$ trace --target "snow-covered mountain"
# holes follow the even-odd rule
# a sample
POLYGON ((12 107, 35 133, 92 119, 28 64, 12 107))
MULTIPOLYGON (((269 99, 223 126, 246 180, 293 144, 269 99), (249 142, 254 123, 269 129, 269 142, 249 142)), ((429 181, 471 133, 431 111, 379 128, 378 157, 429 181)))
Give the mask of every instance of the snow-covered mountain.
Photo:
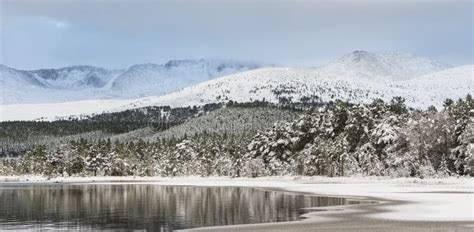
POLYGON ((408 106, 423 108, 432 105, 440 107, 444 99, 448 98, 455 99, 474 93, 474 65, 466 65, 437 72, 409 80, 393 81, 384 80, 376 82, 361 78, 347 79, 343 77, 328 75, 320 70, 279 68, 268 68, 249 71, 220 78, 195 85, 166 95, 132 100, 121 100, 107 101, 101 100, 48 104, 10 105, 0 106, 0 120, 31 120, 41 118, 48 120, 53 120, 57 117, 65 117, 71 115, 85 115, 95 113, 122 111, 128 109, 150 106, 160 106, 167 105, 175 107, 181 106, 200 105, 208 103, 225 102, 231 100, 239 102, 244 102, 264 99, 271 102, 277 102, 284 98, 299 101, 305 99, 325 102, 337 99, 347 100, 351 102, 369 102, 376 98, 381 98, 388 101, 395 96, 401 96, 405 98, 408 106))
POLYGON ((338 76, 359 77, 364 77, 370 79, 379 79, 406 80, 450 68, 450 66, 442 64, 432 60, 422 57, 418 57, 410 54, 390 52, 380 52, 354 51, 320 68, 326 73, 338 76))
POLYGON ((225 61, 213 61, 200 59, 202 60, 172 60, 163 65, 151 64, 147 64, 135 65, 131 67, 125 72, 119 75, 113 82, 111 88, 111 92, 115 95, 125 97, 130 97, 159 95, 185 87, 194 84, 231 74, 258 68, 261 67, 254 63, 249 63, 225 61))
POLYGON ((115 76, 122 72, 122 70, 109 70, 102 68, 90 66, 72 66, 59 69, 44 69, 29 71, 38 80, 45 84, 48 87, 58 89, 71 89, 94 88, 99 88, 104 86, 115 76))
POLYGON ((46 103, 93 99, 102 99, 106 95, 102 90, 106 83, 112 80, 112 78, 120 72, 120 70, 110 70, 89 66, 74 66, 58 69, 45 69, 28 71, 22 70, 18 70, 2 65, 0 67, 0 80, 1 100, 0 104, 33 103, 46 103))
POLYGON ((132 102, 127 106, 122 106, 120 109, 158 105, 182 106, 199 105, 218 102, 225 102, 230 100, 240 102, 245 102, 257 100, 263 100, 271 102, 277 102, 291 99, 293 101, 317 101, 326 102, 338 99, 356 103, 361 102, 369 102, 376 98, 388 100, 396 96, 401 96, 405 98, 409 106, 423 108, 433 105, 440 106, 445 98, 451 98, 456 99, 474 92, 474 65, 466 65, 445 70, 406 80, 391 80, 385 79, 373 80, 358 76, 352 76, 348 79, 346 75, 336 75, 324 68, 318 69, 264 68, 231 75, 202 83, 166 95, 141 99, 132 102))
POLYGON ((218 77, 261 67, 257 63, 210 60, 174 60, 162 65, 154 64, 145 64, 135 65, 125 70, 108 70, 103 68, 90 66, 72 66, 59 69, 19 70, 0 65, 0 80, 2 91, 0 104, 13 104, 46 103, 101 99, 118 99, 137 98, 147 96, 154 96, 174 91, 187 86, 218 77))
MULTIPOLYGON (((338 99, 354 102, 369 102, 376 98, 388 100, 396 96, 404 97, 408 106, 422 108, 432 105, 440 106, 445 98, 455 99, 474 92, 474 64, 452 68, 427 59, 404 54, 390 53, 373 53, 356 51, 319 68, 268 68, 252 69, 257 66, 235 64, 218 65, 205 61, 174 61, 164 65, 156 65, 150 64, 133 66, 126 71, 110 79, 101 89, 100 95, 90 91, 89 96, 103 96, 107 93, 109 98, 120 98, 119 93, 123 96, 152 95, 157 92, 164 93, 167 87, 177 89, 194 81, 205 81, 167 94, 131 100, 62 102, 60 109, 58 104, 26 105, 13 105, 1 106, 1 120, 34 119, 46 116, 49 120, 61 116, 96 113, 107 111, 120 111, 132 108, 169 105, 173 107, 199 105, 211 103, 231 101, 244 102, 262 100, 272 102, 291 101, 313 101, 326 102, 338 99), (215 78, 226 73, 234 73, 223 77, 215 78)), ((26 73, 22 79, 28 80, 26 73)))
POLYGON ((37 79, 34 75, 27 71, 23 71, 14 69, 0 64, 0 97, 1 103, 14 102, 18 102, 25 95, 36 89, 40 89, 46 87, 42 82, 37 79))
POLYGON ((422 76, 414 79, 408 80, 402 83, 404 87, 412 97, 412 101, 422 106, 427 106, 432 105, 439 106, 444 99, 449 98, 454 100, 460 97, 464 97, 468 94, 474 95, 474 65, 463 65, 465 66, 460 66, 422 76))
POLYGON ((4 86, 14 87, 18 87, 22 85, 31 85, 44 86, 43 83, 36 79, 31 73, 27 71, 17 70, 0 64, 0 73, 2 74, 0 79, 0 83, 4 86))
MULTIPOLYGON (((128 99, 162 95, 189 86, 224 76, 260 68, 263 66, 255 63, 218 60, 202 60, 173 60, 161 65, 151 63, 134 65, 124 70, 108 70, 103 68, 90 66, 74 66, 57 69, 44 69, 28 71, 10 68, 2 65, 0 69, 2 88, 1 104, 19 104, 48 103, 87 100, 97 100, 128 99)), ((314 70, 307 70, 322 73, 326 76, 334 76, 338 78, 351 79, 365 78, 371 82, 385 80, 406 80, 446 69, 450 67, 425 58, 402 53, 378 53, 362 51, 355 51, 314 70)))

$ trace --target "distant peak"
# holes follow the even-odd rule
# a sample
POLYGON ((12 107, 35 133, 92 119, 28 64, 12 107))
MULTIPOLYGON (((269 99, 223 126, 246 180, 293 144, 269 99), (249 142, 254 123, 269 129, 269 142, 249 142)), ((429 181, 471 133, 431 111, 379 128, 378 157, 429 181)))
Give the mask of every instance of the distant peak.
POLYGON ((0 69, 10 70, 13 69, 13 70, 15 69, 8 66, 1 64, 0 65, 0 69))
POLYGON ((343 56, 335 61, 342 62, 340 61, 347 62, 353 62, 357 63, 362 61, 372 63, 379 62, 383 62, 398 61, 403 60, 405 61, 417 59, 425 59, 426 61, 429 59, 418 57, 408 53, 398 52, 370 52, 362 50, 356 50, 343 56))
POLYGON ((75 70, 78 71, 86 72, 89 71, 100 71, 104 72, 107 70, 106 69, 99 67, 87 65, 73 65, 75 66, 70 66, 59 68, 46 68, 33 70, 29 70, 30 72, 37 73, 41 73, 60 72, 64 71, 66 72, 70 72, 75 70))
POLYGON ((330 71, 332 73, 338 73, 338 75, 354 75, 355 72, 358 76, 373 78, 387 77, 393 79, 410 79, 448 68, 450 67, 424 57, 419 57, 408 53, 400 52, 371 52, 360 50, 355 50, 330 63, 324 67, 326 71, 330 71))
POLYGON ((339 59, 339 61, 352 62, 353 62, 357 63, 362 61, 373 60, 376 55, 375 53, 367 52, 369 51, 360 50, 357 50, 345 55, 339 59))
POLYGON ((185 59, 181 60, 171 60, 164 64, 164 66, 168 68, 181 66, 182 65, 187 65, 201 63, 205 62, 205 60, 203 59, 194 60, 190 59, 185 59))
POLYGON ((133 65, 129 67, 129 70, 140 70, 146 68, 154 68, 159 67, 159 65, 154 63, 142 63, 144 64, 139 64, 133 65))
POLYGON ((58 69, 61 70, 72 70, 76 69, 80 70, 97 69, 102 69, 104 68, 88 65, 73 65, 75 66, 70 66, 58 69))
POLYGON ((354 55, 364 55, 369 54, 369 52, 361 50, 356 50, 351 53, 354 55))

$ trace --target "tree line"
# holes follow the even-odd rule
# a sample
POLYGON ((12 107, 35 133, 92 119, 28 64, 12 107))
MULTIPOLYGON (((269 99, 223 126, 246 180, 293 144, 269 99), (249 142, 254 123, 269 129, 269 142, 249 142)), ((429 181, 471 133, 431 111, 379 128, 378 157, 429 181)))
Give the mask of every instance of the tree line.
POLYGON ((431 106, 425 111, 410 109, 405 105, 403 98, 397 97, 388 102, 378 99, 368 104, 353 104, 338 100, 322 106, 309 108, 295 120, 277 123, 272 127, 254 134, 244 133, 240 134, 203 132, 182 138, 162 138, 152 141, 139 140, 122 142, 105 139, 94 140, 80 139, 67 142, 54 149, 50 149, 47 145, 35 145, 25 151, 19 159, 4 159, 0 165, 0 174, 39 174, 51 176, 64 175, 104 175, 121 176, 125 175, 168 176, 194 175, 209 176, 238 176, 303 175, 348 176, 357 174, 402 177, 429 177, 472 174, 474 147, 474 104, 473 97, 469 95, 456 101, 445 99, 442 110, 431 106))

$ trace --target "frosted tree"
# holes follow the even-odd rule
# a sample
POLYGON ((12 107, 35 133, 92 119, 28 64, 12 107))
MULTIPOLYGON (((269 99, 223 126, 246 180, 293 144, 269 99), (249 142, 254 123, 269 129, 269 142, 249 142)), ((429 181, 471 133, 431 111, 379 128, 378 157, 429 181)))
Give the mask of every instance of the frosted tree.
MULTIPOLYGON (((423 175, 422 171, 430 169, 429 165, 433 170, 438 172, 443 175, 450 174, 447 160, 451 153, 450 148, 454 143, 452 135, 451 137, 455 125, 450 116, 446 113, 422 113, 409 121, 408 126, 405 132, 409 141, 410 151, 416 158, 418 162, 418 174, 423 175)), ((430 174, 433 171, 429 171, 430 174)))
MULTIPOLYGON (((366 149, 372 149, 370 155, 376 157, 371 157, 372 160, 379 162, 383 162, 383 166, 377 163, 376 168, 372 172, 376 170, 382 172, 380 173, 393 172, 390 174, 397 176, 408 176, 411 169, 411 162, 409 157, 406 157, 407 145, 408 141, 402 135, 401 129, 406 123, 406 118, 399 115, 388 115, 375 124, 373 129, 371 131, 370 138, 370 142, 367 146, 371 147, 366 147, 365 154, 368 150, 366 149), (397 174, 395 169, 406 170, 402 173, 397 174), (389 168, 384 170, 383 168, 389 168)), ((371 167, 369 166, 365 167, 361 161, 361 167, 368 171, 371 167)))
POLYGON ((25 156, 21 159, 20 164, 20 165, 22 172, 28 173, 32 173, 41 174, 45 172, 46 163, 48 154, 47 153, 47 147, 44 145, 36 145, 31 149, 26 152, 25 156))
POLYGON ((97 176, 97 174, 102 174, 102 171, 107 170, 110 165, 110 161, 108 156, 100 150, 99 146, 97 145, 93 145, 87 153, 87 154, 84 161, 85 167, 86 169, 94 174, 94 176, 97 176))
POLYGON ((45 174, 49 176, 60 175, 64 176, 65 172, 67 175, 67 166, 68 160, 71 155, 69 152, 70 150, 64 146, 60 146, 55 152, 51 152, 47 154, 47 158, 45 164, 45 174))
POLYGON ((473 167, 474 165, 472 163, 474 159, 474 110, 470 112, 473 116, 470 118, 470 122, 467 125, 463 132, 459 135, 457 139, 458 145, 452 151, 450 158, 454 160, 455 172, 461 175, 474 173, 473 167))
POLYGON ((309 175, 324 175, 335 176, 339 175, 342 176, 350 174, 355 166, 354 163, 353 157, 349 155, 348 150, 347 142, 341 135, 333 139, 325 139, 320 137, 316 137, 313 142, 306 147, 301 153, 304 165, 304 171, 300 174, 309 175))
POLYGON ((286 165, 296 158, 292 157, 305 148, 305 146, 313 140, 316 135, 317 118, 310 115, 305 115, 292 122, 276 124, 273 128, 265 132, 261 132, 255 136, 247 147, 249 153, 248 155, 252 158, 261 158, 266 167, 273 173, 282 172, 286 165))

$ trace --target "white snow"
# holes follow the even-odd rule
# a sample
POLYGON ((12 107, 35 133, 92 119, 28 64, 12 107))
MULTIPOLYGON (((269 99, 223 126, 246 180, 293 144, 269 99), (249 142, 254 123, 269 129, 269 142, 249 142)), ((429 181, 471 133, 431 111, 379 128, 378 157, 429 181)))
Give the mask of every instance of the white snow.
POLYGON ((102 68, 90 66, 72 66, 59 69, 45 69, 29 71, 37 80, 45 84, 45 86, 49 87, 53 89, 59 89, 63 90, 67 89, 72 90, 92 88, 99 88, 103 86, 112 79, 116 76, 120 74, 124 70, 107 70, 102 68))
POLYGON ((162 105, 168 105, 175 107, 199 105, 230 100, 240 102, 246 102, 254 100, 264 100, 272 102, 279 102, 275 92, 281 91, 281 96, 290 97, 296 101, 302 97, 316 95, 320 101, 329 101, 339 99, 357 103, 362 102, 369 102, 376 98, 381 98, 387 101, 398 95, 406 99, 407 105, 418 108, 425 108, 431 105, 440 107, 444 99, 449 98, 456 99, 465 96, 469 93, 474 92, 474 65, 467 65, 438 72, 409 80, 389 80, 385 79, 375 80, 357 76, 336 76, 324 70, 312 69, 270 68, 253 70, 224 77, 198 84, 163 96, 144 98, 133 102, 128 106, 121 107, 124 109, 129 108, 162 105))
POLYGON ((425 108, 431 105, 441 107, 444 99, 448 98, 455 99, 463 97, 474 92, 474 65, 466 65, 445 70, 413 79, 396 81, 392 80, 372 80, 361 77, 334 76, 323 71, 316 69, 268 68, 253 70, 223 77, 208 81, 162 96, 128 100, 98 100, 69 102, 65 103, 0 105, 0 121, 15 120, 30 120, 41 118, 48 120, 53 120, 58 117, 85 114, 122 111, 128 109, 150 106, 161 106, 168 105, 174 107, 200 105, 231 100, 239 102, 246 102, 256 100, 264 100, 272 102, 278 102, 275 91, 282 91, 281 96, 290 97, 297 101, 304 96, 318 95, 320 101, 328 101, 340 99, 356 103, 363 102, 370 102, 377 97, 388 101, 396 96, 404 97, 408 106, 419 108, 425 108))
POLYGON ((375 80, 379 78, 397 80, 406 80, 450 68, 450 66, 438 63, 438 62, 422 57, 418 57, 413 55, 399 52, 377 52, 355 51, 346 55, 322 67, 327 73, 332 73, 339 76, 359 76, 375 80))
MULTIPOLYGON (((290 98, 294 101, 298 101, 303 97, 313 97, 313 100, 326 102, 338 99, 345 100, 355 103, 366 103, 378 98, 388 101, 397 96, 405 97, 407 106, 418 108, 426 108, 431 105, 441 108, 445 98, 458 99, 474 92, 474 65, 468 65, 451 68, 426 59, 398 53, 372 53, 356 51, 322 67, 313 69, 295 68, 263 68, 242 72, 238 71, 251 69, 250 65, 231 63, 218 63, 206 61, 176 61, 163 65, 148 64, 133 66, 127 71, 119 76, 114 77, 103 87, 108 89, 90 89, 71 91, 66 95, 61 90, 51 89, 41 94, 28 94, 38 92, 38 87, 24 88, 18 87, 27 84, 14 81, 10 85, 10 78, 4 78, 4 74, 0 80, 2 87, 2 102, 15 102, 31 95, 40 102, 52 98, 73 100, 86 95, 90 98, 118 98, 125 96, 143 96, 164 92, 169 88, 176 89, 190 83, 190 79, 202 81, 212 79, 165 95, 118 101, 108 104, 101 100, 84 102, 76 101, 59 104, 53 103, 46 103, 38 105, 28 104, 20 104, 0 105, 0 120, 31 120, 39 118, 51 120, 62 116, 121 111, 129 109, 150 106, 164 106, 179 107, 231 101, 244 102, 259 100, 264 100, 277 103, 281 97, 290 98), (218 74, 237 73, 214 79, 218 74), (16 88, 22 89, 19 94, 16 88), (64 111, 59 110, 64 107, 64 111)), ((33 81, 27 73, 14 71, 15 75, 27 75, 19 79, 33 81)), ((3 68, 2 73, 12 73, 11 69, 3 68)))
MULTIPOLYGON (((408 221, 474 221, 474 179, 468 177, 460 178, 432 179, 422 179, 408 178, 392 179, 377 177, 340 177, 336 178, 320 177, 278 177, 244 178, 212 177, 205 178, 199 177, 178 177, 174 178, 152 177, 75 177, 47 179, 43 177, 32 176, 14 177, 0 177, 0 182, 27 182, 80 183, 143 184, 200 186, 233 186, 263 188, 280 188, 288 191, 303 192, 319 195, 344 196, 363 199, 374 198, 398 202, 397 204, 379 205, 385 211, 367 215, 366 217, 408 221)), ((336 206, 331 209, 340 208, 344 210, 344 206, 336 206)))
POLYGON ((110 90, 110 94, 127 98, 133 98, 159 95, 171 92, 181 88, 223 76, 253 69, 258 68, 257 64, 229 61, 205 60, 173 60, 163 65, 151 64, 134 65, 115 79, 110 90))
POLYGON ((91 100, 89 101, 81 101, 61 103, 35 104, 7 105, 0 105, 0 121, 19 120, 54 120, 66 118, 70 116, 77 117, 101 113, 128 103, 128 100, 91 100))
POLYGON ((125 70, 111 70, 90 66, 74 66, 57 69, 44 69, 27 71, 14 69, 0 64, 0 75, 1 93, 0 104, 17 104, 50 103, 85 100, 106 99, 125 99, 159 95, 171 92, 187 86, 218 77, 257 68, 261 65, 254 63, 218 60, 173 60, 163 65, 153 64, 145 64, 135 65, 125 70))

